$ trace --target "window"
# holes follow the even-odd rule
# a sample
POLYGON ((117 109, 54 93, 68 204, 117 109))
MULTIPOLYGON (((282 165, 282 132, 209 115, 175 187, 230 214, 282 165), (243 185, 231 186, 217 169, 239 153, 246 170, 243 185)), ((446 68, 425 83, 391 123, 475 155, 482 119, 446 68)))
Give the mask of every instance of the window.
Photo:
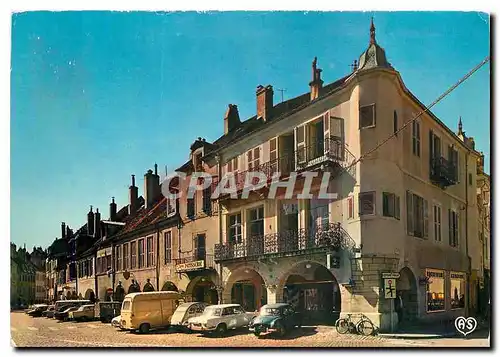
POLYGON ((277 138, 272 138, 274 139, 269 140, 269 157, 271 174, 278 171, 277 149, 277 138))
POLYGON ((429 132, 430 158, 432 163, 433 159, 437 159, 441 158, 441 140, 439 136, 435 135, 433 131, 431 129, 429 132))
POLYGON ((138 252, 139 258, 138 267, 139 269, 144 267, 145 263, 145 248, 144 243, 145 243, 144 239, 140 239, 138 242, 138 252))
POLYGON ((454 210, 449 209, 448 215, 449 217, 449 245, 453 247, 457 247, 458 246, 459 238, 459 227, 458 212, 452 211, 454 210))
POLYGON ((164 233, 164 237, 165 257, 165 264, 171 263, 172 259, 172 236, 171 231, 169 231, 164 233))
POLYGON ((94 275, 93 262, 92 260, 87 261, 89 262, 89 276, 90 276, 94 275))
POLYGON ((117 271, 121 271, 122 269, 122 256, 121 254, 122 246, 117 246, 115 247, 116 257, 116 269, 117 271))
POLYGON ((451 309, 457 309, 465 307, 465 295, 466 291, 465 284, 465 274, 457 272, 450 272, 450 289, 451 309))
POLYGON ((373 190, 372 192, 368 192, 360 193, 359 196, 359 214, 362 215, 371 215, 375 214, 375 193, 373 190))
POLYGON ((241 215, 239 212, 238 214, 230 215, 229 218, 229 243, 241 243, 242 241, 242 234, 241 219, 241 215))
POLYGON ((227 172, 237 172, 238 170, 238 157, 236 157, 232 159, 227 163, 227 172))
POLYGON ((420 157, 420 124, 418 121, 414 120, 412 123, 412 150, 413 154, 420 157))
POLYGON ((375 125, 376 120, 375 113, 375 103, 370 105, 360 107, 359 114, 359 121, 360 119, 359 125, 360 129, 374 127, 375 125))
POLYGON ((188 198, 187 201, 187 217, 190 218, 194 218, 195 214, 195 208, 196 196, 196 192, 193 193, 193 198, 188 198))
POLYGON ((136 243, 135 241, 130 243, 131 257, 131 269, 135 269, 137 266, 137 256, 136 243))
POLYGON ((469 182, 469 186, 472 186, 473 181, 473 177, 472 173, 470 173, 468 174, 469 182))
POLYGON ((437 241, 442 241, 441 222, 441 207, 438 205, 434 205, 433 207, 434 227, 434 239, 437 241))
POLYGON ((148 237, 147 238, 147 267, 154 266, 155 262, 154 261, 154 254, 153 241, 153 237, 152 236, 148 237))
POLYGON ((417 195, 407 191, 407 231, 409 235, 412 235, 417 237, 424 238, 428 237, 428 201, 417 195))
POLYGON ((264 209, 263 207, 259 207, 259 208, 248 210, 249 216, 249 232, 248 230, 249 237, 262 236, 264 235, 264 209))
POLYGON ((254 149, 247 152, 247 156, 248 168, 249 171, 256 169, 260 166, 260 148, 258 147, 254 149))
POLYGON ((130 260, 129 253, 129 249, 128 251, 129 244, 127 243, 126 242, 123 246, 123 269, 125 270, 129 269, 129 258, 130 260))
POLYGON ((212 185, 211 185, 204 189, 203 190, 203 195, 202 199, 203 201, 202 208, 204 213, 208 215, 210 215, 212 212, 212 203, 211 199, 212 189, 212 185))
POLYGON ((112 259, 111 255, 107 255, 105 260, 106 262, 106 267, 105 272, 106 272, 112 268, 112 259))
POLYGON ((383 216, 389 217, 393 217, 397 219, 400 219, 400 197, 392 193, 384 192, 383 193, 383 216))
POLYGON ((206 241, 205 234, 203 233, 201 234, 197 234, 194 239, 194 251, 195 256, 193 257, 197 260, 205 260, 206 256, 206 241))
POLYGON ((428 278, 427 291, 427 312, 440 311, 445 310, 444 282, 444 271, 438 270, 434 270, 426 269, 426 277, 428 278))
POLYGON ((200 152, 195 155, 194 162, 195 170, 198 171, 202 171, 202 153, 200 152))
POLYGON ((455 182, 460 182, 459 171, 459 154, 457 150, 452 146, 450 145, 448 148, 448 159, 450 163, 451 167, 450 169, 453 174, 453 178, 457 181, 455 182))
POLYGON ((398 121, 397 112, 398 111, 394 110, 393 119, 393 131, 396 136, 397 136, 398 126, 398 121))
POLYGON ((353 219, 354 217, 354 198, 355 197, 351 196, 347 198, 347 203, 348 219, 353 219))

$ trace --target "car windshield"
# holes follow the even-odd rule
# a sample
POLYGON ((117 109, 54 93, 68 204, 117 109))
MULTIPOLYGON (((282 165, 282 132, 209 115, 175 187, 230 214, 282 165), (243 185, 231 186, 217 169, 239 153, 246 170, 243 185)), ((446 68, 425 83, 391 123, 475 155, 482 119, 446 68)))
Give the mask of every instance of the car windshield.
POLYGON ((205 316, 221 316, 221 313, 222 309, 218 307, 207 307, 204 311, 202 315, 205 316))
POLYGON ((280 309, 278 308, 263 307, 260 312, 260 315, 265 316, 279 316, 280 314, 280 309))

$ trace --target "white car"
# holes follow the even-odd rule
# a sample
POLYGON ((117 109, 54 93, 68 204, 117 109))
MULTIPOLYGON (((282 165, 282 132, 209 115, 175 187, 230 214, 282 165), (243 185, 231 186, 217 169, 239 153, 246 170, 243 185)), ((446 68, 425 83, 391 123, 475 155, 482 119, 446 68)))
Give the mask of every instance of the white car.
POLYGON ((227 330, 247 327, 251 321, 255 316, 255 312, 249 313, 245 312, 239 304, 223 304, 219 305, 213 305, 206 307, 202 315, 188 319, 188 327, 193 331, 197 331, 202 333, 211 332, 215 332, 220 335, 225 334, 227 330))
POLYGON ((119 315, 115 317, 111 320, 111 325, 116 328, 121 328, 120 325, 121 316, 119 315))

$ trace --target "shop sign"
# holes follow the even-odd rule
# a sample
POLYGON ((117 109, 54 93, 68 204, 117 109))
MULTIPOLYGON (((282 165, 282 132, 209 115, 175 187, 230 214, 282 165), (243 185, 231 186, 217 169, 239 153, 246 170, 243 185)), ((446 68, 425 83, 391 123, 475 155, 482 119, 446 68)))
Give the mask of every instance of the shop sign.
POLYGON ((384 272, 386 273, 382 273, 382 278, 385 279, 399 279, 400 277, 400 273, 392 272, 384 272))
POLYGON ((200 260, 196 261, 178 264, 176 266, 176 272, 191 271, 195 270, 204 269, 205 265, 205 260, 200 260))

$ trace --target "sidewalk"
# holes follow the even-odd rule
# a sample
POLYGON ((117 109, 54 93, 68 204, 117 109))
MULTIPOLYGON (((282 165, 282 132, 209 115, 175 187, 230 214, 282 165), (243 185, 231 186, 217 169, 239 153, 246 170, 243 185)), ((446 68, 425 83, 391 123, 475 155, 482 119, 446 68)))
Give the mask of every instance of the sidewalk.
MULTIPOLYGON (((427 323, 417 322, 413 324, 400 327, 398 330, 392 333, 379 333, 378 336, 384 338, 409 339, 432 339, 439 338, 464 337, 455 328, 454 320, 447 321, 443 321, 439 323, 427 323)), ((487 330, 489 328, 489 324, 485 324, 478 321, 478 325, 475 332, 487 330)))

